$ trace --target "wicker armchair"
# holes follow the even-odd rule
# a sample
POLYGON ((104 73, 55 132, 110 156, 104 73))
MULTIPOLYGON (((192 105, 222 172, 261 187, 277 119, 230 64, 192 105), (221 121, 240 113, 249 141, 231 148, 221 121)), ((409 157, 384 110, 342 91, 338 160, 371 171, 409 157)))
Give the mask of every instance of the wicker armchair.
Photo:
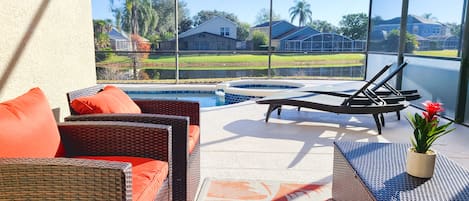
MULTIPOLYGON (((0 200, 107 200, 132 200, 132 167, 130 163, 70 158, 0 158, 0 200)), ((171 134, 171 130, 169 126, 139 123, 121 122, 84 122, 68 122, 59 124, 58 126, 62 141, 68 157, 81 156, 127 156, 144 157, 167 162, 171 161, 171 134)), ((171 171, 158 192, 156 200, 171 200, 170 183, 171 171)))
MULTIPOLYGON (((65 121, 122 121, 170 125, 172 128, 172 161, 169 167, 172 173, 172 196, 173 200, 181 201, 188 200, 194 200, 200 181, 200 138, 196 141, 191 153, 189 153, 189 125, 193 125, 200 126, 200 108, 198 102, 169 100, 133 100, 140 108, 143 114, 102 114, 80 115, 70 106, 71 116, 65 118, 65 121)), ((81 89, 67 93, 68 102, 71 103, 74 99, 85 96, 91 96, 97 94, 105 86, 98 85, 92 87, 81 89)))

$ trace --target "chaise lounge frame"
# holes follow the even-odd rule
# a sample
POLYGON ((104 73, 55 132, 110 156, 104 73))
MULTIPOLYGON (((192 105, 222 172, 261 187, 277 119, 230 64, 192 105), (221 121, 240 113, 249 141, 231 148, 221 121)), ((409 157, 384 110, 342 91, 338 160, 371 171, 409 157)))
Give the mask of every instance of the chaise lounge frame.
POLYGON ((316 93, 300 91, 292 91, 284 92, 279 95, 275 95, 257 100, 256 103, 269 105, 266 115, 265 121, 268 122, 270 116, 273 111, 277 109, 279 115, 281 110, 281 105, 286 105, 295 106, 299 108, 303 107, 341 114, 370 114, 373 116, 379 134, 382 134, 382 126, 384 126, 384 120, 383 113, 393 112, 397 112, 407 107, 409 104, 404 97, 400 97, 396 96, 392 101, 386 101, 368 88, 374 82, 389 69, 393 65, 388 65, 384 67, 371 79, 358 90, 351 95, 345 96, 322 93, 316 93))

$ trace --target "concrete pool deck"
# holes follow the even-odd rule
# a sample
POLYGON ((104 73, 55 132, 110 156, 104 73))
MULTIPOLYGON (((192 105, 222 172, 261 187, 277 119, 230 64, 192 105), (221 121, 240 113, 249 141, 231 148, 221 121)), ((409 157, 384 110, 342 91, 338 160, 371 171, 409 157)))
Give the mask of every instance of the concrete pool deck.
MULTIPOLYGON (((293 107, 284 107, 280 117, 273 113, 268 124, 264 120, 268 105, 258 105, 253 100, 241 103, 219 107, 205 108, 201 109, 201 173, 202 179, 208 177, 219 178, 299 182, 308 183, 331 183, 332 179, 333 148, 332 143, 336 140, 371 142, 409 143, 412 130, 405 117, 398 121, 394 113, 385 114, 386 123, 381 136, 377 134, 374 121, 371 115, 342 115, 308 109, 303 109, 299 112, 293 107)), ((438 140, 434 145, 434 149, 460 164, 469 170, 469 127, 455 124, 456 130, 438 140)), ((320 84, 338 83, 341 81, 308 81, 308 87, 320 84)), ((401 114, 420 112, 422 111, 409 106, 401 114)), ((157 85, 146 85, 142 84, 130 87, 146 88, 157 88, 163 86, 157 85)), ((186 85, 178 85, 179 88, 186 85)))
MULTIPOLYGON (((284 107, 280 118, 276 114, 272 114, 268 124, 264 120, 267 106, 257 104, 251 100, 243 103, 201 112, 201 169, 203 177, 271 180, 305 182, 324 182, 328 183, 332 181, 333 141, 340 140, 363 142, 377 142, 410 143, 412 130, 406 119, 397 120, 395 113, 385 114, 386 124, 382 135, 378 135, 372 115, 339 115, 331 113, 307 109, 303 109, 299 112, 293 107, 284 107)), ((433 148, 469 169, 469 150, 467 146, 469 142, 469 127, 455 124, 456 130, 436 141, 433 148)), ((422 112, 409 106, 402 114, 422 112)))

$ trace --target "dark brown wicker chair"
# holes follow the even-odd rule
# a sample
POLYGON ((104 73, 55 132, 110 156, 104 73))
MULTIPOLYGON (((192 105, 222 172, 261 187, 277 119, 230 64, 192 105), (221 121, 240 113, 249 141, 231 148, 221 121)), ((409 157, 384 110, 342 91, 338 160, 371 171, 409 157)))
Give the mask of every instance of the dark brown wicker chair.
MULTIPOLYGON (((195 125, 200 126, 200 108, 198 102, 169 100, 133 100, 140 108, 143 114, 103 114, 79 115, 70 107, 71 116, 65 118, 65 121, 124 121, 170 125, 172 128, 172 160, 170 167, 172 174, 173 200, 183 201, 184 200, 194 200, 200 181, 200 138, 190 154, 188 150, 188 139, 189 125, 195 125)), ((92 87, 81 89, 67 93, 68 102, 71 103, 74 99, 85 96, 91 96, 97 94, 104 86, 98 85, 92 87)))
MULTIPOLYGON (((100 200, 104 201, 113 200, 132 200, 132 168, 130 163, 70 158, 0 158, 0 200, 100 200)), ((63 143, 68 156, 125 156, 145 157, 167 162, 171 161, 171 133, 171 127, 163 125, 125 122, 84 122, 68 122, 59 124, 58 126, 63 143)), ((157 200, 171 201, 170 183, 171 179, 171 171, 158 192, 157 200)), ((17 147, 22 150, 25 147, 17 147)))

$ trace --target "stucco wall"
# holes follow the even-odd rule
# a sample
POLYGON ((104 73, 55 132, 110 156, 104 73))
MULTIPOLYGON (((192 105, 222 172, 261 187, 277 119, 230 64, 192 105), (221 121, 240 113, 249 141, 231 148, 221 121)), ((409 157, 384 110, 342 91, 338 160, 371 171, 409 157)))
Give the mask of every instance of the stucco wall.
POLYGON ((40 87, 45 93, 51 106, 61 119, 69 113, 65 92, 72 90, 94 85, 96 84, 96 77, 94 59, 93 32, 92 23, 91 0, 20 0, 18 1, 2 1, 2 12, 0 12, 0 56, 0 101, 4 101, 22 94, 33 87, 40 87))

